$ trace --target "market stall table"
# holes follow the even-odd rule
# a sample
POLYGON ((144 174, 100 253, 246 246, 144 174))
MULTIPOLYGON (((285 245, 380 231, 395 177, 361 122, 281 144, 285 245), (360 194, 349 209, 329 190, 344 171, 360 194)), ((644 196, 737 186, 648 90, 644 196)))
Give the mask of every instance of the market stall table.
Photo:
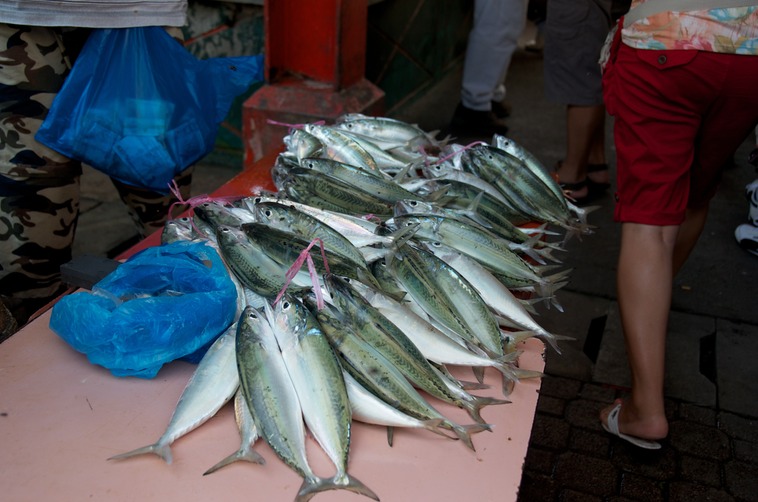
MULTIPOLYGON (((155 442, 163 432, 195 365, 179 361, 165 365, 154 379, 119 378, 92 364, 49 329, 50 310, 0 345, 0 484, 4 501, 64 500, 233 500, 293 501, 303 480, 280 460, 261 439, 254 448, 267 460, 265 465, 237 462, 205 477, 202 473, 240 446, 231 402, 207 423, 173 443, 173 463, 169 465, 154 454, 109 462, 108 457, 155 442)), ((473 500, 479 502, 516 500, 540 386, 539 378, 520 381, 509 398, 513 403, 483 408, 482 415, 493 429, 473 436, 476 452, 465 447, 462 442, 450 440, 423 430, 395 430, 393 447, 388 446, 386 428, 356 422, 353 427, 349 472, 375 491, 382 501, 473 500)), ((219 189, 218 195, 248 194, 261 181, 260 166, 257 171, 247 170, 219 189)), ((540 371, 544 368, 543 343, 533 338, 523 345, 520 367, 540 371)), ((317 475, 332 475, 333 467, 313 439, 309 437, 308 452, 317 475)), ((484 377, 490 388, 473 394, 502 398, 499 373, 489 368, 484 377)), ((457 423, 472 423, 465 411, 432 399, 432 404, 457 423)), ((370 500, 351 492, 331 491, 315 495, 316 500, 343 501, 370 500)), ((454 368, 454 375, 469 381, 474 379, 469 368, 454 368)), ((154 235, 131 252, 157 241, 154 235)), ((264 158, 259 164, 264 165, 272 159, 264 158)))

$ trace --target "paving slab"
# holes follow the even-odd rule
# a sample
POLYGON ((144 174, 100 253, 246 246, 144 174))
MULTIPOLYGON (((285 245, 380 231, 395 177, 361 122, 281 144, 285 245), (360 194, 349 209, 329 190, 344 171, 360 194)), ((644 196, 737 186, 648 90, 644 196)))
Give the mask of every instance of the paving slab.
POLYGON ((548 348, 545 370, 548 374, 587 381, 591 377, 595 354, 595 340, 602 332, 610 303, 607 299, 586 295, 567 290, 561 290, 555 295, 563 308, 562 312, 555 307, 547 308, 541 304, 536 306, 537 314, 533 317, 542 327, 554 334, 573 338, 573 340, 561 340, 557 343, 562 353, 558 353, 552 348, 548 348))
MULTIPOLYGON (((716 385, 700 372, 701 350, 701 340, 715 332, 715 319, 676 312, 670 314, 669 329, 666 344, 666 360, 665 395, 670 398, 677 399, 703 406, 716 406, 716 385)), ((631 379, 617 305, 610 311, 593 376, 593 381, 627 388, 631 386, 631 379)))
POLYGON ((720 320, 716 321, 716 375, 718 387, 718 398, 720 409, 758 418, 758 365, 755 358, 758 353, 758 327, 750 324, 720 320))

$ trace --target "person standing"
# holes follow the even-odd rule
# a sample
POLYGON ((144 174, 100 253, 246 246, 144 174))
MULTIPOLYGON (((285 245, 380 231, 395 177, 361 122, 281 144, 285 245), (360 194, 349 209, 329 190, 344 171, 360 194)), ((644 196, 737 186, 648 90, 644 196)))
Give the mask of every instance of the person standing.
MULTIPOLYGON (((81 164, 37 143, 35 135, 71 69, 73 63, 91 28, 123 28, 145 26, 165 26, 175 38, 181 39, 181 28, 186 22, 187 0, 144 1, 106 0, 66 0, 55 2, 0 0, 0 138, 0 302, 6 315, 9 311, 15 322, 6 319, 6 324, 24 325, 33 313, 66 290, 61 281, 60 266, 71 260, 73 243, 79 211, 81 164)), ((141 236, 163 226, 175 197, 119 183, 114 181, 121 197, 127 205, 141 236)), ((188 199, 192 170, 188 169, 176 178, 184 197, 188 199)))
POLYGON ((557 164, 555 178, 569 197, 579 204, 587 203, 610 187, 610 180, 605 149, 605 121, 606 111, 603 102, 600 67, 598 61, 603 43, 611 27, 611 0, 551 0, 548 4, 545 27, 544 74, 545 95, 548 100, 566 106, 566 150, 564 159, 557 164))
POLYGON ((600 422, 607 431, 644 448, 661 448, 657 441, 668 436, 668 424, 664 408, 664 351, 674 275, 683 265, 700 236, 724 166, 758 122, 758 6, 749 1, 715 0, 703 10, 688 10, 688 2, 680 2, 676 11, 664 0, 634 0, 619 29, 604 74, 604 95, 608 112, 615 117, 614 134, 617 156, 617 189, 614 219, 621 223, 621 245, 618 261, 617 283, 619 307, 632 380, 631 394, 600 411, 600 422))
POLYGON ((466 136, 490 136, 494 134, 506 135, 508 129, 504 119, 509 113, 503 102, 506 92, 504 83, 512 57, 518 46, 518 40, 526 25, 528 0, 475 0, 473 24, 469 34, 464 63, 461 93, 461 100, 453 115, 450 125, 450 132, 455 135, 466 136))

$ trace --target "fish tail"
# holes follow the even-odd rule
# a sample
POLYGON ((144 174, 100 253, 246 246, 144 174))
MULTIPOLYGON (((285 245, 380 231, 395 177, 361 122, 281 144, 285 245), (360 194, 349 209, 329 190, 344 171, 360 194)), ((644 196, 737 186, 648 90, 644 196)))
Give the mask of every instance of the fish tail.
POLYGON ((486 425, 486 421, 481 416, 481 409, 488 405, 505 404, 510 403, 510 401, 493 398, 477 396, 471 396, 473 397, 463 402, 463 406, 476 423, 486 425))
POLYGON ((234 453, 223 459, 203 473, 203 475, 209 475, 225 466, 238 461, 246 461, 262 465, 265 464, 265 459, 254 450, 250 448, 245 449, 240 449, 234 453))
POLYGON ((573 337, 562 335, 557 335, 547 332, 546 333, 537 335, 538 337, 543 339, 549 343, 551 347, 555 350, 557 354, 562 354, 562 352, 558 345, 558 341, 562 340, 567 341, 573 341, 577 340, 573 337))
POLYGON ((508 372, 502 371, 502 391, 504 396, 509 396, 513 391, 516 382, 518 378, 509 367, 508 372))
POLYGON ((151 445, 146 446, 124 453, 110 457, 108 460, 119 460, 150 453, 154 454, 160 457, 168 464, 172 464, 172 455, 170 447, 168 444, 155 443, 151 445))
POLYGON ((309 477, 305 477, 296 497, 294 502, 305 502, 309 500, 318 493, 331 490, 345 489, 368 497, 378 501, 378 496, 361 482, 344 472, 336 474, 333 478, 309 477))
POLYGON ((502 387, 503 395, 507 397, 511 394, 515 385, 519 378, 516 372, 516 368, 512 362, 512 354, 520 354, 520 351, 507 354, 496 360, 497 364, 493 367, 500 372, 502 377, 502 387))
POLYGON ((504 339, 504 346, 508 355, 516 353, 515 354, 520 355, 523 351, 514 351, 509 349, 509 347, 513 347, 519 343, 533 337, 539 338, 545 341, 560 355, 562 352, 558 345, 558 340, 575 340, 575 338, 567 336, 553 334, 543 329, 539 331, 520 331, 514 332, 501 330, 501 333, 504 339))
POLYGON ((529 245, 523 244, 513 244, 510 249, 513 251, 522 253, 532 259, 539 264, 542 265, 546 264, 545 258, 549 258, 549 253, 542 252, 529 245))
POLYGON ((359 480, 346 472, 344 473, 338 473, 331 481, 339 488, 345 489, 354 493, 365 496, 377 501, 380 500, 373 490, 372 490, 359 480))
POLYGON ((529 378, 540 378, 546 376, 543 372, 518 368, 515 368, 514 370, 519 380, 529 378))
POLYGON ((473 451, 475 451, 471 436, 473 434, 484 431, 491 431, 491 424, 478 424, 460 425, 449 422, 447 424, 460 440, 473 451))
POLYGON ((434 433, 445 437, 449 439, 457 440, 460 439, 456 436, 451 436, 445 432, 444 425, 445 419, 430 419, 422 422, 424 426, 424 428, 434 433))

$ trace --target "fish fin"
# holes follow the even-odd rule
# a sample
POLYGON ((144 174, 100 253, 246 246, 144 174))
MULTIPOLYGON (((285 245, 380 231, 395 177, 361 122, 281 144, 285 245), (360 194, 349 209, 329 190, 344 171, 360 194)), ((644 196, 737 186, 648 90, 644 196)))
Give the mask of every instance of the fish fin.
POLYGON ((466 401, 465 402, 464 407, 477 424, 487 425, 480 413, 482 408, 489 405, 506 404, 510 403, 511 401, 479 396, 471 396, 474 398, 466 401))
POLYGON ((394 432, 394 427, 390 426, 387 426, 387 438, 388 444, 391 448, 393 446, 394 432))
POLYGON ((471 436, 473 434, 484 431, 491 431, 492 427, 490 424, 473 424, 463 425, 453 424, 448 422, 452 430, 464 444, 475 452, 475 448, 472 441, 471 436))
POLYGON ((488 384, 478 382, 474 382, 461 380, 456 380, 460 385, 462 389, 467 391, 472 390, 481 390, 491 388, 488 384))
POLYGON ((452 436, 445 432, 444 425, 445 419, 430 419, 422 422, 424 426, 424 428, 434 433, 445 437, 449 439, 456 440, 460 439, 456 436, 452 436))
POLYGON ((124 453, 109 457, 108 460, 120 460, 144 454, 152 453, 160 457, 168 464, 172 464, 172 455, 170 447, 168 444, 162 444, 159 442, 154 444, 146 446, 124 453))
POLYGON ((546 376, 543 372, 518 368, 515 368, 514 371, 519 379, 519 380, 529 378, 540 378, 546 376))
POLYGON ((339 473, 332 478, 309 477, 305 477, 298 493, 295 498, 295 502, 305 502, 309 500, 318 493, 331 490, 345 489, 368 497, 378 501, 379 499, 377 495, 360 481, 345 473, 339 473))
POLYGON ((503 393, 503 395, 507 397, 508 396, 512 393, 516 382, 510 378, 509 378, 504 375, 502 379, 503 383, 502 387, 503 393))
POLYGON ((209 475, 225 466, 238 461, 246 461, 262 465, 265 465, 265 459, 252 448, 248 448, 244 449, 242 448, 234 453, 223 459, 203 473, 203 475, 209 475))
POLYGON ((484 379, 484 368, 482 367, 472 367, 472 370, 476 378, 479 383, 483 383, 484 379))
POLYGON ((348 473, 337 473, 332 480, 336 487, 350 491, 357 494, 365 496, 377 501, 381 500, 376 493, 359 480, 348 473))
POLYGON ((502 378, 502 387, 503 395, 507 397, 512 393, 515 384, 518 380, 518 376, 515 372, 515 368, 508 362, 503 362, 494 366, 501 374, 502 378))

